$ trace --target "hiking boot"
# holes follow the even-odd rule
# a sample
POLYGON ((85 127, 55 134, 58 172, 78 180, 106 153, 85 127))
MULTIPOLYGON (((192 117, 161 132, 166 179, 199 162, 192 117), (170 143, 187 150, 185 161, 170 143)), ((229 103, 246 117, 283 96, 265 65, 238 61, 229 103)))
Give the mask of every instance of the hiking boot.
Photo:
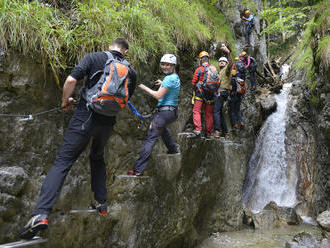
POLYGON ((194 129, 193 133, 196 137, 197 136, 201 135, 201 131, 195 130, 194 129))
POLYGON ((143 174, 135 170, 131 170, 127 172, 127 175, 132 176, 142 176, 143 174))
POLYGON ((234 125, 233 126, 234 129, 238 129, 238 124, 236 124, 234 125))
POLYGON ((216 130, 215 131, 213 134, 213 137, 216 138, 220 138, 221 134, 220 131, 216 130))
POLYGON ((214 138, 212 134, 210 135, 205 135, 205 139, 213 139, 214 138))
POLYGON ((107 203, 99 203, 99 202, 95 200, 94 204, 93 202, 91 206, 92 209, 96 209, 99 213, 100 215, 104 215, 108 214, 108 207, 107 203))
POLYGON ((176 154, 180 154, 180 149, 178 144, 176 144, 176 149, 173 151, 169 151, 168 149, 167 154, 171 154, 175 155, 176 154))
POLYGON ((19 234, 20 238, 23 239, 32 239, 39 231, 47 229, 49 223, 48 218, 48 216, 44 214, 40 214, 33 216, 28 222, 21 230, 19 234))
POLYGON ((240 127, 243 128, 244 128, 245 125, 244 122, 240 122, 240 127))

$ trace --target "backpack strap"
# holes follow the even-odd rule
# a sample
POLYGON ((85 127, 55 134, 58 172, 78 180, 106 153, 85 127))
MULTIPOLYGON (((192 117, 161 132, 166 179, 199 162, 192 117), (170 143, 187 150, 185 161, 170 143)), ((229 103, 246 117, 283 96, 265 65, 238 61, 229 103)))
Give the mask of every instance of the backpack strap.
MULTIPOLYGON (((109 60, 113 60, 114 58, 112 54, 110 53, 112 52, 106 51, 103 52, 107 55, 107 63, 109 60)), ((99 70, 94 73, 89 79, 90 80, 91 80, 96 76, 99 74, 104 72, 103 68, 102 70, 99 70)))
POLYGON ((114 59, 114 58, 111 52, 109 51, 104 51, 104 54, 105 52, 108 58, 107 61, 110 60, 114 59))
POLYGON ((205 84, 207 80, 208 79, 204 76, 207 74, 209 65, 202 65, 204 68, 203 76, 204 74, 203 79, 202 83, 203 82, 205 84))

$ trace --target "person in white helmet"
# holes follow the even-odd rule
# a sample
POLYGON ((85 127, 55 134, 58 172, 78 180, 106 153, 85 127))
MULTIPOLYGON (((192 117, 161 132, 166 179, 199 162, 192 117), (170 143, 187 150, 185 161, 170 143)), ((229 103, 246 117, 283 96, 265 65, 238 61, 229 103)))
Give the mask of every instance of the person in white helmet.
POLYGON ((147 167, 152 149, 157 140, 161 137, 168 150, 167 154, 175 154, 179 153, 178 145, 175 142, 168 128, 168 125, 174 122, 178 117, 178 99, 181 83, 178 75, 176 74, 175 69, 177 62, 176 56, 172 54, 164 54, 160 61, 160 67, 163 73, 166 75, 163 80, 158 79, 155 84, 160 86, 157 91, 151 89, 143 84, 138 85, 138 87, 146 92, 151 96, 158 100, 157 108, 157 112, 152 121, 149 128, 139 157, 134 165, 132 170, 128 171, 128 175, 135 176, 141 176, 146 168, 147 167))
POLYGON ((225 101, 227 101, 230 95, 231 87, 231 72, 233 65, 232 59, 231 57, 231 53, 228 47, 223 43, 220 49, 225 52, 227 57, 220 57, 218 61, 219 61, 219 65, 220 69, 219 74, 220 82, 220 86, 217 92, 215 93, 214 98, 213 121, 214 119, 214 130, 213 137, 219 138, 221 135, 227 139, 229 138, 228 131, 225 118, 224 118, 222 110, 225 101))

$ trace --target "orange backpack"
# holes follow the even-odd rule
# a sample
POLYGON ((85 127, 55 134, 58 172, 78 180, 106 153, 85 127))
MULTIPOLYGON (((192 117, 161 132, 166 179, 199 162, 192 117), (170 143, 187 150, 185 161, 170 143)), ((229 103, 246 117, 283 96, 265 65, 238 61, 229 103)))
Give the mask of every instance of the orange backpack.
POLYGON ((128 79, 129 67, 130 65, 128 61, 115 59, 111 53, 107 51, 106 53, 108 57, 107 61, 104 68, 103 73, 98 82, 94 86, 89 89, 85 91, 84 97, 87 102, 87 106, 97 113, 108 116, 115 116, 120 110, 124 108, 128 100, 128 91, 129 77, 128 79))

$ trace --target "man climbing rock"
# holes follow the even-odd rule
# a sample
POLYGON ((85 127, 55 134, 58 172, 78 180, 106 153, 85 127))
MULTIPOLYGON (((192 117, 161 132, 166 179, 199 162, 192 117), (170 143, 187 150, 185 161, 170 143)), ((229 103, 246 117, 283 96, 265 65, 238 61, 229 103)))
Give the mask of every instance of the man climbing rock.
POLYGON ((199 59, 200 65, 195 71, 193 75, 192 83, 194 88, 193 97, 193 122, 195 126, 193 133, 197 136, 201 134, 202 128, 202 109, 204 106, 204 114, 206 126, 206 137, 212 135, 213 129, 213 116, 212 112, 213 112, 214 105, 213 94, 215 93, 203 88, 203 81, 205 73, 206 68, 210 66, 209 61, 210 56, 207 51, 202 51, 199 55, 199 59))
POLYGON ((241 54, 242 61, 245 63, 245 68, 249 73, 251 88, 253 90, 257 89, 256 88, 257 83, 255 77, 255 73, 257 69, 257 63, 256 59, 250 56, 244 51, 241 54))
POLYGON ((244 10, 244 15, 240 18, 243 20, 244 24, 245 42, 246 42, 245 46, 247 47, 251 46, 250 39, 250 35, 254 26, 254 16, 251 14, 249 9, 245 9, 247 10, 244 10))
POLYGON ((214 107, 213 111, 214 125, 215 130, 213 136, 218 139, 221 135, 227 139, 229 138, 227 126, 226 121, 223 114, 223 108, 225 101, 227 101, 230 96, 231 84, 230 82, 231 78, 231 73, 233 65, 232 59, 231 57, 231 53, 227 46, 223 44, 220 49, 226 53, 227 57, 220 57, 218 61, 219 61, 219 65, 220 69, 219 73, 220 83, 220 87, 214 95, 214 107), (222 133, 219 133, 221 129, 222 133))
MULTIPOLYGON (((104 149, 116 122, 116 116, 110 116, 99 114, 87 107, 86 97, 82 92, 82 96, 67 129, 63 141, 53 165, 47 175, 43 183, 37 204, 32 214, 32 218, 28 222, 21 230, 20 235, 21 239, 32 239, 39 231, 47 228, 49 222, 48 218, 57 199, 60 193, 61 188, 68 173, 73 164, 92 139, 92 143, 89 156, 91 173, 91 190, 93 191, 95 200, 93 207, 101 214, 107 214, 107 207, 106 200, 107 196, 106 181, 106 165, 104 159, 104 149)), ((69 110, 75 101, 71 96, 78 81, 87 76, 87 83, 83 92, 86 92, 99 82, 105 68, 106 63, 110 63, 110 68, 115 66, 122 70, 126 64, 127 76, 128 98, 133 95, 136 83, 136 72, 124 58, 127 53, 129 48, 129 44, 127 40, 123 38, 116 38, 110 46, 108 52, 98 52, 87 54, 73 70, 66 80, 63 87, 62 106, 63 110, 69 110), (112 61, 117 61, 115 65, 112 61)), ((116 74, 120 75, 121 71, 116 74)))

